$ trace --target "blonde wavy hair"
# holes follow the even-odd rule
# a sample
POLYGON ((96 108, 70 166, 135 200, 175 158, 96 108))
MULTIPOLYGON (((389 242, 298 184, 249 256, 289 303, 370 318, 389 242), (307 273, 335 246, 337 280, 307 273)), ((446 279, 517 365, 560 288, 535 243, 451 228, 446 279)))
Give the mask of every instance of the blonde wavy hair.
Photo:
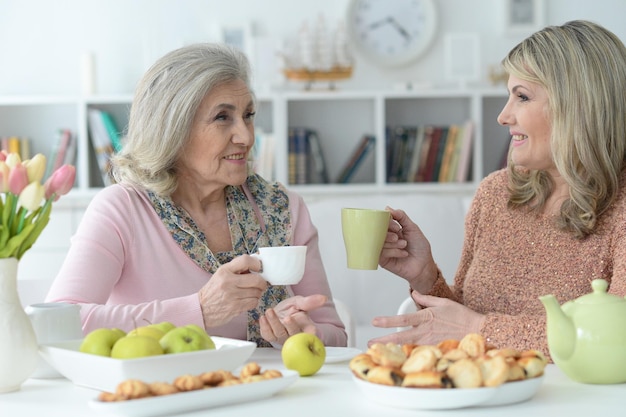
POLYGON ((161 196, 169 196, 177 187, 176 163, 181 152, 188 141, 192 124, 197 110, 205 96, 214 88, 224 83, 239 80, 243 81, 254 98, 250 83, 250 69, 248 60, 244 54, 235 48, 221 44, 199 43, 180 48, 168 53, 154 63, 141 79, 136 89, 130 111, 128 127, 121 151, 112 158, 111 174, 116 182, 130 184, 146 190, 150 190, 161 196))
MULTIPOLYGON (((548 115, 552 122, 551 151, 556 168, 569 186, 569 199, 562 204, 558 224, 560 228, 572 233, 576 238, 583 238, 593 232, 598 218, 616 198, 620 185, 620 177, 626 157, 626 48, 617 36, 599 25, 586 21, 569 21, 561 26, 549 26, 535 33, 513 48, 502 62, 503 68, 511 75, 539 85, 546 89, 548 97, 548 115)), ((522 170, 509 161, 509 207, 515 208, 524 206, 537 211, 543 208, 553 189, 552 178, 544 171, 522 170)))

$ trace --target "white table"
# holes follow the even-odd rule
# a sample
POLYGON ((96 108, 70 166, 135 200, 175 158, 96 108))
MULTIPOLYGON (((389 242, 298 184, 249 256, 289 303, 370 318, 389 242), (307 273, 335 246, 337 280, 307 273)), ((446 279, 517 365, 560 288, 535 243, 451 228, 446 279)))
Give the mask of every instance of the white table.
MULTIPOLYGON (((531 416, 537 417, 563 415, 594 415, 621 416, 625 415, 626 384, 612 385, 590 385, 577 383, 570 380, 554 365, 548 365, 543 385, 535 397, 525 402, 507 406, 470 408, 441 411, 431 411, 395 409, 379 405, 362 395, 352 380, 347 361, 336 364, 327 364, 314 376, 300 378, 291 386, 274 396, 267 399, 184 414, 185 417, 212 416, 244 417, 265 416, 279 417, 334 416, 384 417, 403 416, 496 416, 500 417, 531 416)), ((88 407, 88 401, 97 396, 97 391, 75 386, 66 379, 54 379, 44 380, 30 379, 24 383, 20 391, 0 395, 0 417, 79 417, 104 415, 88 407)), ((278 351, 273 349, 257 349, 251 359, 256 361, 264 368, 283 368, 278 351)))

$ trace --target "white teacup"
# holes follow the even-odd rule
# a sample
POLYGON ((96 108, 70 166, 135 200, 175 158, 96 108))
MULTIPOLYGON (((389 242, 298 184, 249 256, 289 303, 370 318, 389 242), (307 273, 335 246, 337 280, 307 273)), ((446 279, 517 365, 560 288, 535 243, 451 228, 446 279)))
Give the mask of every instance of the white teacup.
POLYGON ((282 247, 267 247, 259 248, 259 253, 250 255, 262 261, 262 269, 261 276, 272 285, 293 285, 298 283, 303 277, 306 259, 307 246, 284 246, 282 247))
MULTIPOLYGON (((69 303, 38 303, 27 306, 25 310, 30 319, 39 344, 43 344, 68 340, 83 339, 82 325, 80 317, 80 306, 69 303)), ((62 376, 44 360, 41 356, 38 365, 31 377, 36 378, 57 378, 62 376)))

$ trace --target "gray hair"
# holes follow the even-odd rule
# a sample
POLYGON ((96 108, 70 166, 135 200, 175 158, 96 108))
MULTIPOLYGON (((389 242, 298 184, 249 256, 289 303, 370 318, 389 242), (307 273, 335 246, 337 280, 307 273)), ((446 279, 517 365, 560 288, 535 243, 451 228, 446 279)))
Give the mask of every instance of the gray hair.
POLYGON ((249 63, 245 55, 237 49, 223 44, 200 43, 183 47, 170 52, 155 62, 142 78, 137 86, 130 111, 128 129, 121 149, 111 160, 111 173, 116 183, 127 183, 143 189, 150 190, 161 196, 168 196, 177 188, 177 175, 175 165, 181 151, 189 140, 191 126, 198 108, 206 95, 213 89, 221 84, 237 80, 243 81, 251 92, 249 63))
MULTIPOLYGON (((626 54, 626 48, 618 37, 606 29, 592 22, 578 20, 565 23, 561 26, 550 26, 534 34, 512 49, 502 62, 505 70, 519 78, 538 84, 546 89, 549 103, 548 113, 552 123, 551 148, 553 160, 557 169, 569 186, 570 198, 561 206, 560 226, 580 239, 594 231, 597 217, 608 208, 619 192, 620 178, 626 159, 626 54)), ((551 192, 553 184, 549 176, 543 171, 526 171, 517 169, 511 162, 509 166, 511 196, 508 205, 515 207, 536 201, 535 209, 541 209, 551 192)))

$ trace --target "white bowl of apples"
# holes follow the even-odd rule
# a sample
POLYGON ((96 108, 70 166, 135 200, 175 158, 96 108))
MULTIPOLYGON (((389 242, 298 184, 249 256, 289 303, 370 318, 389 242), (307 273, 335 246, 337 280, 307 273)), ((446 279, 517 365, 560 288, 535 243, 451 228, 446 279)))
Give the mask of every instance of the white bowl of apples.
POLYGON ((127 334, 117 329, 99 329, 80 339, 39 345, 40 355, 62 375, 77 385, 104 391, 113 391, 121 381, 133 378, 147 382, 170 381, 183 374, 194 374, 221 369, 226 370, 233 370, 248 360, 256 348, 256 343, 246 341, 200 334, 198 326, 167 326, 165 322, 136 329, 127 334), (162 334, 154 333, 150 337, 144 328, 163 325, 162 334), (154 337, 156 345, 144 338, 154 337))

